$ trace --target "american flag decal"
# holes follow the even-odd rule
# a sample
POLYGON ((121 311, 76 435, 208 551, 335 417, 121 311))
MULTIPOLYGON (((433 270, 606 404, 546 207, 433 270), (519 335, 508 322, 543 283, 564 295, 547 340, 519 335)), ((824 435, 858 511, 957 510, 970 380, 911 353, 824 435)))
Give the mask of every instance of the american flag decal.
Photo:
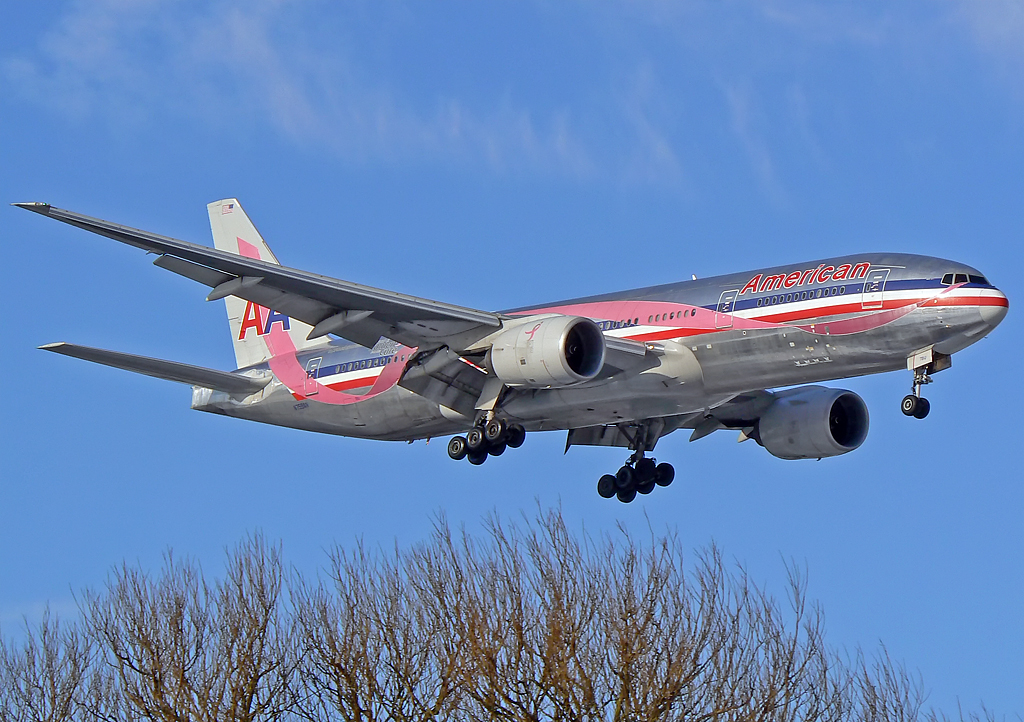
POLYGON ((222 215, 229 214, 233 212, 234 204, 232 203, 227 203, 222 206, 222 215))

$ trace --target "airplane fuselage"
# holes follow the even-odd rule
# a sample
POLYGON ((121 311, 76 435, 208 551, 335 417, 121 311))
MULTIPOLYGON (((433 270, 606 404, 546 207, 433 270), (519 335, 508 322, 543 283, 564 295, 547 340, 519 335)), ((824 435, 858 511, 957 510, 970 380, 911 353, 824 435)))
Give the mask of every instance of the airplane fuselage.
MULTIPOLYGON (((702 412, 749 391, 811 383, 908 368, 908 357, 921 350, 947 356, 981 339, 1003 318, 1009 305, 1005 296, 972 267, 938 258, 904 254, 859 254, 515 309, 504 313, 511 317, 552 313, 585 317, 596 321, 606 335, 643 342, 657 351, 645 368, 562 388, 511 388, 503 395, 502 415, 530 430, 572 429, 702 412)), ((240 400, 222 392, 195 387, 192 407, 205 411, 324 433, 383 440, 407 440, 455 434, 472 426, 474 420, 398 385, 417 350, 382 340, 373 350, 339 340, 309 352, 288 351, 284 328, 288 321, 280 316, 277 322, 240 329, 242 334, 280 334, 274 358, 242 373, 274 373, 274 380, 259 393, 240 400)))

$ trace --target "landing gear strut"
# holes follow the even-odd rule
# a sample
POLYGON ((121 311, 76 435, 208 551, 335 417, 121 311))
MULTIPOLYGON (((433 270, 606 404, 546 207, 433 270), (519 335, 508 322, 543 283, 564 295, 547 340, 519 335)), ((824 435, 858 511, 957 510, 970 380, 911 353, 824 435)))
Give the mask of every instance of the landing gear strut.
POLYGON ((932 382, 932 378, 928 373, 928 366, 922 366, 914 370, 914 377, 912 393, 904 397, 901 403, 901 409, 903 414, 907 416, 912 416, 918 419, 922 419, 926 417, 930 410, 930 402, 925 398, 921 396, 921 386, 932 382))
POLYGON ((507 424, 504 420, 495 418, 480 426, 475 426, 464 436, 455 436, 448 443, 448 455, 455 460, 468 459, 471 464, 478 465, 484 463, 489 456, 499 456, 505 452, 506 448, 518 448, 524 443, 526 434, 525 428, 518 424, 507 424))
POLYGON ((674 479, 675 472, 671 464, 665 463, 657 464, 655 460, 645 456, 645 444, 647 437, 647 428, 641 424, 632 438, 631 448, 633 453, 622 467, 614 475, 608 474, 602 476, 598 481, 597 488, 599 495, 604 498, 617 497, 622 503, 630 503, 639 494, 650 494, 656 486, 669 486, 674 479))

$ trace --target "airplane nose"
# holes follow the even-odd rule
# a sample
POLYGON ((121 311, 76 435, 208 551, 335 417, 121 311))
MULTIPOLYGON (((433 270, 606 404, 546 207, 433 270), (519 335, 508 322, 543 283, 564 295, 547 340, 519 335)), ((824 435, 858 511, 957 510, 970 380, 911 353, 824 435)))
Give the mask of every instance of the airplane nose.
POLYGON ((995 327, 1001 322, 1008 312, 1008 300, 1004 294, 998 291, 997 304, 980 306, 979 310, 982 320, 990 329, 995 327))

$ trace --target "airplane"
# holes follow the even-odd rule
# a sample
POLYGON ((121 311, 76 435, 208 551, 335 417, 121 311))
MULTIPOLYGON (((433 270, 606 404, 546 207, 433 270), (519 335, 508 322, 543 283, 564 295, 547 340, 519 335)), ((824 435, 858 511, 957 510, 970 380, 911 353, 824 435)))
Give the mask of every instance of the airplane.
POLYGON ((369 439, 409 441, 449 435, 448 456, 477 465, 522 445, 528 431, 566 430, 566 446, 619 446, 632 452, 620 469, 597 480, 598 494, 625 502, 674 481, 674 467, 649 456, 661 438, 678 429, 691 430, 691 442, 721 429, 733 429, 781 459, 819 459, 849 453, 863 444, 870 426, 867 405, 854 391, 820 386, 819 382, 904 369, 912 373, 911 392, 900 403, 904 415, 923 420, 931 407, 920 391, 936 373, 951 367, 951 356, 989 334, 1008 313, 1008 298, 973 267, 939 258, 898 253, 864 253, 494 312, 482 311, 361 285, 280 265, 236 198, 208 204, 214 248, 163 236, 39 203, 12 204, 157 255, 153 264, 209 287, 208 301, 225 300, 238 369, 230 372, 66 343, 46 344, 41 349, 192 386, 192 409, 316 432, 369 439))

